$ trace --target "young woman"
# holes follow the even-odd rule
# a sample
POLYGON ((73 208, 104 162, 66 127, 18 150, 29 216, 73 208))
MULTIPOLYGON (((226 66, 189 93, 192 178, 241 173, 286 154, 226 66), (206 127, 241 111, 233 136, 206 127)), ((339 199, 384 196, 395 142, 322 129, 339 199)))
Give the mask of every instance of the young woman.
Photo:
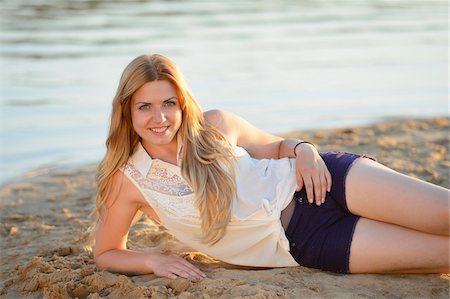
POLYGON ((347 153, 332 152, 318 153, 314 146, 302 140, 284 139, 264 132, 233 114, 218 110, 203 112, 193 97, 175 63, 163 55, 138 56, 124 70, 114 99, 106 154, 99 167, 94 256, 98 268, 116 272, 138 274, 152 273, 171 278, 192 278, 206 276, 199 269, 180 257, 146 252, 138 252, 127 249, 127 235, 134 218, 142 212, 162 223, 180 240, 193 248, 230 264, 259 267, 282 267, 302 265, 342 273, 437 273, 449 271, 449 190, 398 173, 376 162, 373 158, 347 153))

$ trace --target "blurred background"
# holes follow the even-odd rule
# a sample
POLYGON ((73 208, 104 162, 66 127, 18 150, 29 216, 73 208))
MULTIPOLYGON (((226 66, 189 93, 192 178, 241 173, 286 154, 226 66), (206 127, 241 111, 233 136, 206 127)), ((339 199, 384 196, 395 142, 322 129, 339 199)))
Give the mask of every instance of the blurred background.
POLYGON ((144 53, 160 53, 170 57, 180 65, 194 94, 204 109, 219 108, 232 111, 271 133, 321 128, 364 125, 389 118, 412 118, 448 115, 448 2, 439 0, 334 0, 280 0, 180 1, 2 0, 0 22, 1 57, 0 64, 0 140, 1 144, 0 183, 19 177, 25 172, 37 168, 70 166, 99 161, 103 154, 111 103, 122 70, 134 57, 144 53))

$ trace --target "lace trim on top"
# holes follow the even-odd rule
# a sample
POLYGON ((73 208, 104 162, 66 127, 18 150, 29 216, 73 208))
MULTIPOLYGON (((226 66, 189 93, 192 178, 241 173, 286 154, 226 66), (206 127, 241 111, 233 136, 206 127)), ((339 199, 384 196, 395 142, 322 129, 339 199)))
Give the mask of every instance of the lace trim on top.
POLYGON ((125 166, 125 170, 136 183, 143 189, 149 189, 163 194, 175 196, 184 196, 193 194, 193 190, 191 188, 181 176, 177 167, 173 166, 177 171, 174 170, 167 167, 167 163, 159 160, 152 160, 152 164, 146 176, 142 175, 135 166, 131 159, 125 166))
POLYGON ((198 223, 200 217, 198 210, 195 206, 193 192, 178 172, 177 166, 172 165, 159 160, 153 160, 149 171, 145 177, 134 165, 132 159, 124 166, 124 172, 133 180, 137 183, 140 188, 145 194, 150 204, 154 208, 159 208, 156 210, 163 210, 166 215, 172 218, 186 218, 198 223))

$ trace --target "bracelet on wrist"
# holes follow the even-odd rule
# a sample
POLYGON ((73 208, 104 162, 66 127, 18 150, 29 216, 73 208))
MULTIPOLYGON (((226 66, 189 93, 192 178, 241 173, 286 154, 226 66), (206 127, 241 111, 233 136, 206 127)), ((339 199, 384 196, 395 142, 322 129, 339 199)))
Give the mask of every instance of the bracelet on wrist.
POLYGON ((296 149, 297 147, 302 144, 306 143, 311 145, 314 146, 311 142, 305 141, 301 141, 299 142, 295 145, 293 150, 295 158, 296 156, 297 158, 296 149))

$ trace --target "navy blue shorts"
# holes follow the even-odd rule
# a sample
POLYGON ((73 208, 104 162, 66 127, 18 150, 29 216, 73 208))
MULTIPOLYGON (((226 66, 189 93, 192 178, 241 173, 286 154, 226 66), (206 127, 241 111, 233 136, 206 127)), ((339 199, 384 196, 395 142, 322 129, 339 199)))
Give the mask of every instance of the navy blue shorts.
POLYGON ((356 159, 364 157, 376 160, 372 157, 342 152, 321 152, 320 154, 328 168, 332 177, 332 185, 331 192, 327 193, 325 203, 320 206, 308 203, 305 189, 295 193, 294 198, 296 202, 295 210, 286 231, 286 235, 290 243, 290 253, 299 264, 306 267, 315 268, 338 273, 349 273, 349 265, 350 247, 355 227, 359 217, 352 214, 347 207, 345 193, 345 181, 348 171, 356 159))

